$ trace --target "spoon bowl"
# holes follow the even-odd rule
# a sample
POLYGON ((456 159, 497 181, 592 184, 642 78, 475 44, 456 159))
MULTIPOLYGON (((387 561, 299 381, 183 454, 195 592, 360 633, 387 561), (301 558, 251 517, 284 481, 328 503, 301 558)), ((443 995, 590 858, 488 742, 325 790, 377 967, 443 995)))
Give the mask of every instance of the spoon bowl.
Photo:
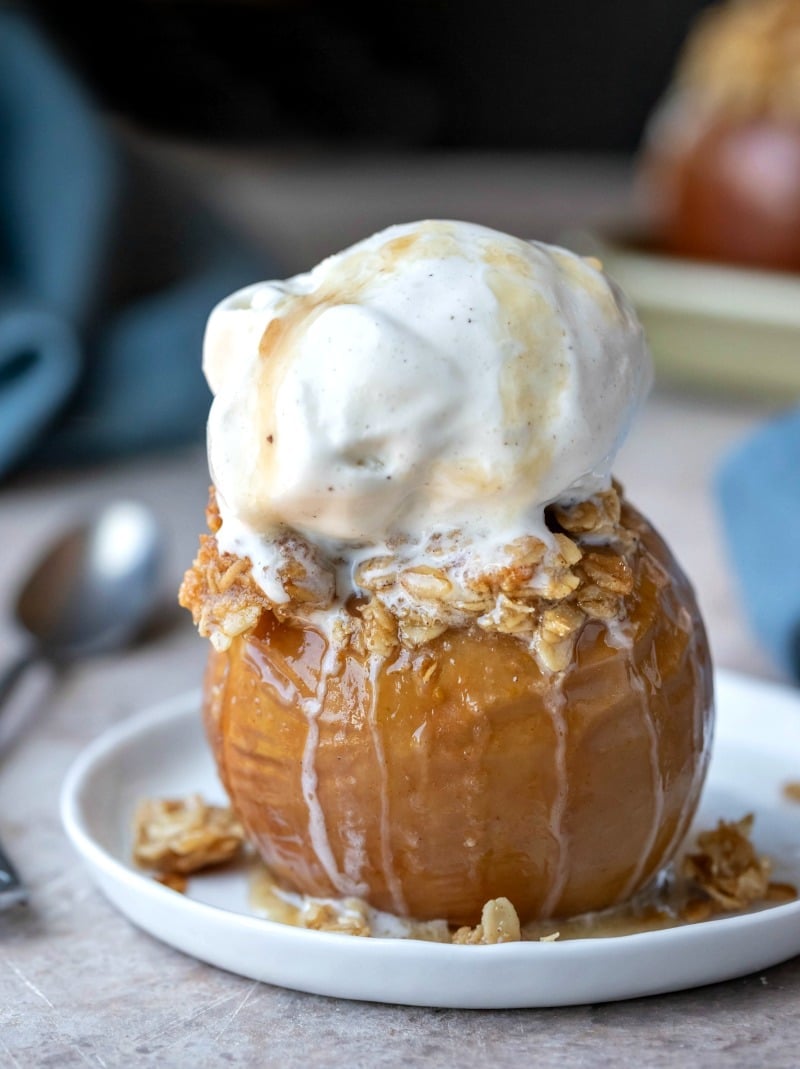
POLYGON ((45 554, 21 588, 16 602, 16 617, 31 637, 40 655, 57 662, 63 662, 121 647, 133 639, 152 610, 159 583, 162 539, 158 524, 149 510, 136 502, 120 501, 108 504, 92 520, 66 532, 45 554))
POLYGON ((137 502, 111 501, 86 522, 67 531, 48 548, 22 584, 15 605, 15 617, 27 634, 28 644, 0 674, 0 709, 28 667, 41 659, 57 665, 121 647, 133 640, 153 611, 159 591, 163 539, 160 528, 150 510, 137 502))

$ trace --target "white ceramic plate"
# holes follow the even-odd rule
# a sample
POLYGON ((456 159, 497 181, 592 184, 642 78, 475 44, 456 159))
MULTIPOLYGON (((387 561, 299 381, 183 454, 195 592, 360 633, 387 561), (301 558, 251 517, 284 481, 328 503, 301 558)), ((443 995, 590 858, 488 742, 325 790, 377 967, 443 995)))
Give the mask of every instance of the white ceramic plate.
POLYGON ((629 296, 645 328, 660 379, 731 394, 758 396, 784 403, 800 394, 800 275, 741 268, 660 255, 611 236, 599 234, 571 234, 563 240, 578 251, 596 255, 629 296))
MULTIPOLYGON (((137 798, 201 792, 210 800, 225 801, 201 729, 197 692, 129 718, 92 743, 73 765, 61 790, 64 828, 98 886, 123 914, 154 936, 196 958, 246 977, 304 991, 359 1000, 431 1006, 471 1008, 541 1007, 616 1000, 665 992, 721 981, 765 968, 800 953, 800 901, 671 929, 611 937, 480 946, 457 946, 411 940, 364 938, 299 929, 259 918, 248 906, 248 880, 243 872, 194 877, 185 896, 165 888, 130 866, 130 818, 137 798)), ((790 689, 726 673, 718 673, 718 725, 711 767, 696 825, 707 827, 755 812, 754 842, 776 862, 774 878, 800 885, 800 807, 781 798, 782 784, 800 778, 800 694, 790 689)))

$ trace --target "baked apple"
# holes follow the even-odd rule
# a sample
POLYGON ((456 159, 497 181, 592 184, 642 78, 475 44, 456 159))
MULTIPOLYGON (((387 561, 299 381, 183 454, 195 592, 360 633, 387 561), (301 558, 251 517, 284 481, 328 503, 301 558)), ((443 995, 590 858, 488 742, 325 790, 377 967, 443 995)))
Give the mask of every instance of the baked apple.
POLYGON ((204 687, 204 722, 222 782, 249 838, 281 887, 316 897, 355 897, 397 916, 475 925, 487 900, 509 898, 522 921, 576 915, 625 901, 656 878, 673 857, 695 812, 706 771, 714 720, 709 646, 692 588, 663 540, 628 502, 609 473, 614 452, 650 382, 650 362, 640 327, 623 295, 595 261, 464 223, 433 221, 388 229, 295 279, 235 294, 212 314, 206 336, 206 370, 216 396, 209 424, 209 452, 214 484, 199 553, 179 595, 212 645, 204 687))

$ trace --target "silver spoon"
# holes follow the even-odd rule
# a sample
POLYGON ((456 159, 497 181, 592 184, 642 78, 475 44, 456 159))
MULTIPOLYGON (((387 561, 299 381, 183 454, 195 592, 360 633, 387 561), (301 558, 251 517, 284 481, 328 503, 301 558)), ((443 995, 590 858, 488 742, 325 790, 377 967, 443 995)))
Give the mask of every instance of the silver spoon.
POLYGON ((159 524, 147 508, 136 502, 122 501, 109 503, 85 523, 65 532, 42 556, 20 588, 16 603, 16 617, 28 634, 28 644, 0 676, 0 706, 27 667, 41 658, 58 665, 121 647, 132 640, 154 608, 159 586, 162 540, 159 524))
MULTIPOLYGON (((66 532, 45 553, 20 588, 15 605, 15 616, 26 632, 28 641, 20 654, 0 674, 0 710, 29 667, 42 660, 59 667, 81 658, 122 647, 134 639, 153 611, 158 595, 163 541, 160 528, 151 512, 138 502, 121 501, 109 503, 89 521, 66 532)), ((24 898, 24 892, 0 845, 0 905, 24 898)))

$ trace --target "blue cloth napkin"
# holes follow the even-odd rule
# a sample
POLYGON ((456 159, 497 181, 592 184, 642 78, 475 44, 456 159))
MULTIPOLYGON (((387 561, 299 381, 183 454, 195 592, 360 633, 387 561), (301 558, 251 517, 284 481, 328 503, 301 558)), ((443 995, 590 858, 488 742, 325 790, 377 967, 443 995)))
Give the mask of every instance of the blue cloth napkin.
POLYGON ((770 420, 736 448, 724 461, 717 472, 716 489, 734 568, 737 573, 745 609, 754 632, 779 666, 800 683, 800 409, 784 412, 770 420))
POLYGON ((0 477, 25 464, 61 464, 107 458, 202 438, 210 398, 201 370, 201 346, 206 317, 214 303, 241 285, 283 273, 264 253, 233 234, 175 183, 135 153, 104 118, 28 13, 0 7, 0 477))

